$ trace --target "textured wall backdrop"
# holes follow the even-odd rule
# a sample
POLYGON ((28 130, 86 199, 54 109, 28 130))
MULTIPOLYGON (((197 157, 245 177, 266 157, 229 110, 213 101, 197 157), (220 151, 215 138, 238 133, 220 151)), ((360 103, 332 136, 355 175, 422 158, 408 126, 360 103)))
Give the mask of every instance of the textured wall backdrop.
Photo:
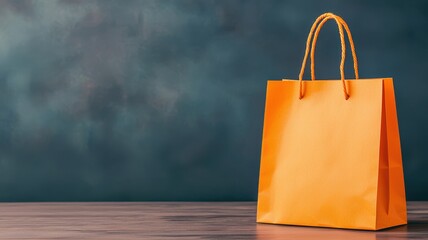
MULTIPOLYGON (((256 200, 266 79, 297 78, 308 31, 314 19, 323 12, 331 11, 343 16, 350 26, 355 39, 362 77, 395 77, 395 82, 407 191, 409 200, 428 200, 428 154, 426 145, 428 136, 428 82, 426 78, 428 66, 428 1, 352 1, 256 0, 142 0, 138 1, 76 0, 0 0, 0 201, 123 200, 256 200)), ((320 78, 338 78, 339 42, 334 23, 329 23, 321 34, 317 51, 317 73, 320 78)), ((348 61, 347 70, 351 78, 351 65, 348 61)))

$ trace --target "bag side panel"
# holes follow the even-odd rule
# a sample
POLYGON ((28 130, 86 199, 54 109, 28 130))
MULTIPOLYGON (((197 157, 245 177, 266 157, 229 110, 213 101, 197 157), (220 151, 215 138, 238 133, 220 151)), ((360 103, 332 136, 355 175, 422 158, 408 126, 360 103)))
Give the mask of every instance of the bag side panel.
POLYGON ((379 220, 377 222, 377 229, 380 229, 405 224, 407 223, 406 199, 402 161, 398 122, 394 92, 393 81, 392 79, 386 79, 383 81, 384 97, 384 125, 385 135, 383 139, 384 153, 387 166, 387 171, 384 171, 384 181, 379 183, 384 188, 388 188, 388 202, 378 207, 379 220))

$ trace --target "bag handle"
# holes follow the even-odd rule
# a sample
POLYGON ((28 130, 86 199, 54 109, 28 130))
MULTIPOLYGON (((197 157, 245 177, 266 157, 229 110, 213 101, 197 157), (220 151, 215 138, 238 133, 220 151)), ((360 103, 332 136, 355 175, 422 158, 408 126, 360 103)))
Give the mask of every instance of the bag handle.
MULTIPOLYGON (((335 15, 339 20, 343 27, 344 27, 348 37, 348 41, 349 41, 353 59, 354 70, 355 78, 359 80, 359 77, 358 62, 354 43, 352 35, 350 30, 346 22, 339 16, 335 15)), ((315 80, 315 54, 316 44, 319 34, 320 31, 323 26, 329 19, 333 19, 333 17, 332 16, 328 16, 323 19, 319 24, 316 31, 315 32, 312 42, 311 51, 311 80, 315 80)), ((326 14, 330 14, 332 13, 328 13, 326 14)))
POLYGON ((303 90, 303 77, 307 59, 310 48, 311 50, 311 76, 312 80, 315 80, 314 65, 314 56, 317 38, 322 27, 328 20, 333 19, 335 20, 338 27, 341 43, 341 56, 340 71, 344 94, 346 100, 350 97, 345 81, 344 67, 346 55, 346 49, 344 37, 343 26, 347 33, 349 42, 350 42, 352 54, 354 62, 354 66, 355 76, 357 80, 359 78, 358 69, 358 63, 355 51, 354 43, 352 37, 350 30, 348 26, 344 20, 340 17, 334 14, 330 13, 326 13, 321 15, 317 18, 312 26, 307 40, 305 53, 301 69, 299 76, 300 89, 299 94, 299 99, 302 99, 304 95, 303 90), (312 47, 310 47, 311 40, 313 35, 314 35, 312 42, 312 47))

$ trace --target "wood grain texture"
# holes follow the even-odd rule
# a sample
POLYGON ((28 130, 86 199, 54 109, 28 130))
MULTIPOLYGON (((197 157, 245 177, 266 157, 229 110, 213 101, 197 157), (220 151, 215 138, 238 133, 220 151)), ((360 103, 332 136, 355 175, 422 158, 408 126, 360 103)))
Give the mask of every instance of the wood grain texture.
POLYGON ((376 232, 307 227, 255 224, 256 202, 144 202, 140 203, 128 202, 126 203, 0 203, 0 239, 153 239, 294 239, 421 239, 428 238, 428 202, 412 202, 408 203, 409 224, 407 225, 376 232))

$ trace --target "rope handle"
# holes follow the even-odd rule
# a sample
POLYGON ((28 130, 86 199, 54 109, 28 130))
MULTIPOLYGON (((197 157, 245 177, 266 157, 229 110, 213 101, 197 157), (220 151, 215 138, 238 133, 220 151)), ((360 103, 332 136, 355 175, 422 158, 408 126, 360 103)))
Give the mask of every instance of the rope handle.
POLYGON ((319 33, 322 27, 328 20, 333 19, 335 20, 338 27, 341 43, 341 47, 342 49, 341 54, 340 71, 344 94, 346 100, 350 97, 349 92, 346 86, 345 79, 344 69, 346 54, 346 49, 343 28, 344 27, 347 33, 351 48, 354 64, 354 70, 356 79, 360 78, 359 77, 358 70, 358 63, 355 51, 355 48, 352 36, 349 28, 345 21, 340 17, 334 14, 330 13, 326 13, 319 16, 315 21, 312 26, 308 36, 304 58, 302 64, 301 70, 299 76, 300 90, 299 99, 302 99, 304 95, 303 90, 303 79, 304 71, 310 48, 311 50, 311 79, 315 81, 314 60, 316 42, 318 38, 319 33), (310 47, 311 41, 312 39, 312 47, 310 47), (314 36, 313 41, 312 38, 313 34, 314 36))
MULTIPOLYGON (((350 30, 347 24, 341 17, 336 15, 343 27, 344 27, 348 37, 348 41, 349 41, 353 59, 354 69, 355 79, 359 79, 358 61, 357 59, 355 47, 352 35, 350 30)), ((329 19, 334 19, 332 18, 334 17, 330 16, 325 18, 319 24, 316 31, 315 32, 312 42, 311 51, 311 80, 315 80, 315 53, 316 45, 319 34, 320 31, 323 26, 329 19)))

